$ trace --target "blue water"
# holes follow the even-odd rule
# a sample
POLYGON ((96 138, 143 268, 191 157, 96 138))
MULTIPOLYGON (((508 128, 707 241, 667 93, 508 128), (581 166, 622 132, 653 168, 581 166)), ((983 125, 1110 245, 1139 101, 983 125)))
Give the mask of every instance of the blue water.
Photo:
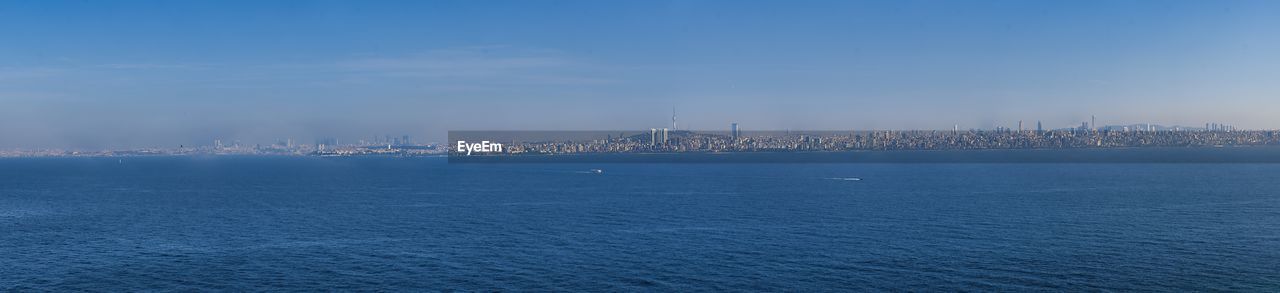
POLYGON ((460 289, 465 290, 682 291, 705 290, 799 291, 858 290, 1043 290, 1280 291, 1280 164, 579 164, 449 165, 439 158, 276 158, 222 157, 218 158, 0 159, 0 290, 370 290, 460 289))

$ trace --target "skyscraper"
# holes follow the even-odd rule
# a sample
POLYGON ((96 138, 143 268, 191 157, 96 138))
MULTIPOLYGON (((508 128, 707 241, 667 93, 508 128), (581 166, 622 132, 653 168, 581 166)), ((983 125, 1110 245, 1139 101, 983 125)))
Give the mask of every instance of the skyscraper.
POLYGON ((674 130, 678 129, 677 128, 676 115, 676 109, 673 105, 672 111, 672 115, 671 122, 672 120, 672 125, 671 129, 674 130))
POLYGON ((1042 126, 1041 121, 1037 121, 1036 129, 1037 133, 1042 133, 1043 131, 1043 130, 1042 126))
POLYGON ((656 129, 652 128, 651 129, 651 136, 650 143, 651 141, 651 146, 656 146, 656 129))
POLYGON ((731 135, 734 141, 735 141, 739 138, 739 134, 738 123, 731 123, 731 135))

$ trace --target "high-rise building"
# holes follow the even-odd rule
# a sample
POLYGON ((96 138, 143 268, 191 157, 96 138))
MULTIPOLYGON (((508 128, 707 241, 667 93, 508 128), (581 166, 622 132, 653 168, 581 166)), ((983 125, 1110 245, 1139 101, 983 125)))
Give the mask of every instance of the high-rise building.
POLYGON ((1037 121, 1036 127, 1036 131, 1039 133, 1042 133, 1043 131, 1043 130, 1042 126, 1041 121, 1037 121))
POLYGON ((671 122, 672 120, 672 125, 671 129, 674 130, 676 130, 677 129, 676 110, 674 106, 673 105, 672 111, 672 115, 671 122))
POLYGON ((738 123, 731 123, 731 134, 732 138, 736 141, 739 137, 739 132, 738 123))

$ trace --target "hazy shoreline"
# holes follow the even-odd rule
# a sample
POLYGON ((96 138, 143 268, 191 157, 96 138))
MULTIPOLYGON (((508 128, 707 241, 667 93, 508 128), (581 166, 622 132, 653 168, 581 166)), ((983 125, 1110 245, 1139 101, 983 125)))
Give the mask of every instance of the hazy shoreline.
POLYGON ((844 151, 776 152, 696 152, 674 153, 617 153, 543 154, 483 156, 449 156, 450 163, 1280 163, 1280 146, 1231 146, 1227 147, 1144 147, 1110 148, 1042 149, 977 149, 955 150, 866 150, 844 151))

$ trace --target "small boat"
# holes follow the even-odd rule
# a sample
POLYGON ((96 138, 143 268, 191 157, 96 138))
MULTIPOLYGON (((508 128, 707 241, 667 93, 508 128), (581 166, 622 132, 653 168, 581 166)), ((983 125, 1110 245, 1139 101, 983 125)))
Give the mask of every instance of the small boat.
POLYGON ((590 173, 599 174, 603 173, 603 170, 599 169, 590 169, 589 171, 590 173))

